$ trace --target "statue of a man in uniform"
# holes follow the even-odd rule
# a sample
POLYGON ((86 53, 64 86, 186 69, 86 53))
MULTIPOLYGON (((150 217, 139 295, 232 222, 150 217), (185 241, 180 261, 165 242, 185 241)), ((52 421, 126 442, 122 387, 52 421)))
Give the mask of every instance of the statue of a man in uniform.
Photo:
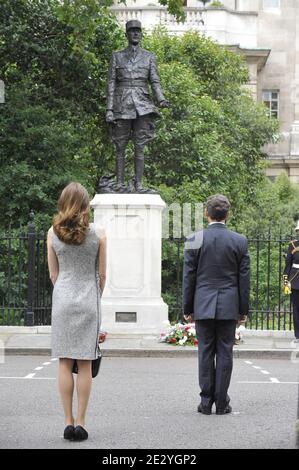
POLYGON ((140 48, 139 44, 142 37, 141 23, 137 20, 131 20, 126 23, 126 34, 129 44, 125 50, 114 52, 110 63, 108 87, 106 120, 110 126, 112 139, 116 149, 116 175, 117 179, 116 192, 129 192, 124 180, 125 174, 125 156, 126 148, 130 139, 134 142, 134 162, 135 178, 133 191, 141 193, 152 192, 142 187, 142 180, 144 169, 144 147, 154 138, 155 120, 160 115, 151 98, 149 91, 149 83, 160 108, 167 108, 169 104, 163 94, 158 73, 155 54, 140 48))

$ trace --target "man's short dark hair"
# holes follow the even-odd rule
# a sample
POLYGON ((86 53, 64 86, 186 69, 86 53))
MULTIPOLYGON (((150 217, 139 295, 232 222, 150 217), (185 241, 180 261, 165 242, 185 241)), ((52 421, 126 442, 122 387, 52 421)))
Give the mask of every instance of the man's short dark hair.
POLYGON ((225 196, 218 194, 213 196, 209 197, 206 203, 207 213, 209 217, 213 220, 218 221, 223 221, 227 216, 231 206, 229 201, 225 196))

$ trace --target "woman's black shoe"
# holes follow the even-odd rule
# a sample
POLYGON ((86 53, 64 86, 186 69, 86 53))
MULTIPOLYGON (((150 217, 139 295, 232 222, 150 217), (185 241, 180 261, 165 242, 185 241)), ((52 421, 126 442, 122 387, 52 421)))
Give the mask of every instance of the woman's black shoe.
POLYGON ((73 425, 67 425, 64 431, 64 439, 73 440, 75 435, 75 429, 73 425))
POLYGON ((88 435, 87 431, 81 426, 79 425, 75 427, 74 434, 74 439, 77 441, 79 441, 88 439, 88 435))

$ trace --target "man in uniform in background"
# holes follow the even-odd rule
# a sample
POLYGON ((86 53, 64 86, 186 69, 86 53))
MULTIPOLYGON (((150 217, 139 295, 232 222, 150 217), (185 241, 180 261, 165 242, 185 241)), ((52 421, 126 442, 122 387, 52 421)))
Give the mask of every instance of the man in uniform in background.
POLYGON ((160 108, 164 108, 170 106, 163 95, 156 63, 156 58, 154 54, 140 48, 139 44, 142 38, 141 23, 137 20, 131 20, 126 23, 126 34, 129 44, 127 49, 113 53, 110 65, 108 87, 106 121, 110 124, 112 139, 116 148, 116 164, 117 186, 118 192, 126 192, 127 189, 124 182, 125 162, 125 151, 130 138, 134 143, 134 158, 135 180, 134 184, 136 192, 150 192, 142 187, 142 178, 144 170, 144 146, 154 138, 155 120, 160 115, 152 101, 149 91, 148 84, 150 83, 153 92, 160 108))
MULTIPOLYGON (((299 344, 299 240, 293 240, 289 245, 286 258, 286 263, 283 277, 285 294, 291 294, 291 301, 293 305, 293 315, 295 338, 294 342, 299 344)), ((299 234, 299 220, 295 229, 298 236, 299 234)))

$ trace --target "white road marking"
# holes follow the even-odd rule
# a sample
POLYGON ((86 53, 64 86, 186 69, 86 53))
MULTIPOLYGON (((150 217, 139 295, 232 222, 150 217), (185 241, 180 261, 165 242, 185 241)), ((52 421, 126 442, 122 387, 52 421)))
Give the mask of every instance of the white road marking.
MULTIPOLYGON (((273 377, 270 377, 270 381, 240 381, 237 383, 244 384, 295 384, 295 385, 299 383, 297 382, 280 382, 277 378, 273 377)), ((243 361, 247 364, 251 365, 253 366, 251 367, 259 371, 264 375, 271 375, 269 374, 271 373, 266 370, 262 369, 262 367, 258 366, 252 365, 253 363, 250 361, 243 361)))
POLYGON ((23 378, 27 379, 30 379, 34 377, 35 375, 35 373, 31 373, 29 374, 23 378))
POLYGON ((299 382, 284 382, 276 381, 278 382, 270 381, 240 381, 236 383, 243 384, 277 384, 291 384, 298 385, 299 383, 299 382))
MULTIPOLYGON (((38 371, 39 371, 43 369, 43 366, 51 365, 51 362, 44 362, 42 365, 42 366, 37 367, 33 370, 38 371)), ((31 377, 32 379, 35 374, 36 373, 31 374, 29 374, 25 377, 29 379, 30 379, 31 377)), ((50 360, 53 361, 57 360, 58 359, 54 358, 52 359, 50 360)))
MULTIPOLYGON (((0 377, 0 379, 12 379, 29 380, 56 380, 56 378, 48 377, 27 377, 29 376, 23 377, 8 377, 2 376, 4 377, 0 377)), ((31 375, 35 375, 33 374, 28 374, 31 375)))
POLYGON ((242 384, 272 384, 272 382, 266 381, 240 381, 237 383, 242 384))
POLYGON ((53 361, 57 361, 59 359, 57 358, 53 358, 51 359, 52 363, 53 361))

